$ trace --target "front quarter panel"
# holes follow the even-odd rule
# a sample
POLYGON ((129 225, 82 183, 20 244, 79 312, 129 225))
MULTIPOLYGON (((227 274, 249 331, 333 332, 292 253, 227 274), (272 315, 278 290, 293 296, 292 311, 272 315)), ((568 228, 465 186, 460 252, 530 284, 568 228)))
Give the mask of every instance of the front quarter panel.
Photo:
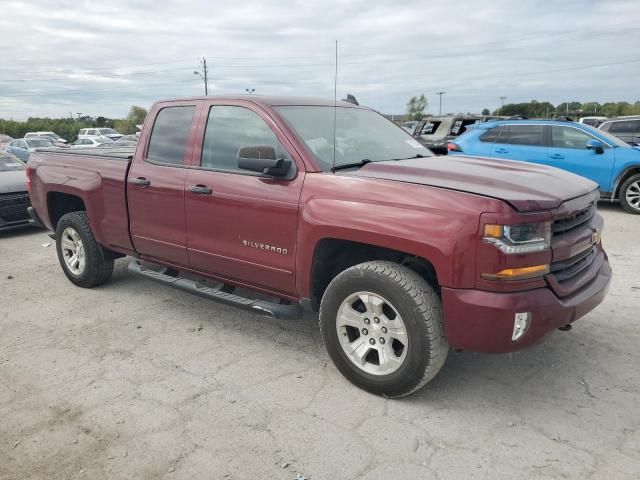
POLYGON ((313 255, 318 242, 326 238, 346 240, 388 248, 424 258, 433 264, 440 285, 461 288, 473 288, 475 272, 475 254, 479 217, 482 212, 509 209, 506 205, 499 201, 475 195, 443 189, 394 181, 351 177, 347 174, 316 173, 307 175, 301 201, 301 214, 298 237, 299 246, 297 263, 299 270, 297 290, 306 298, 310 297, 313 255))

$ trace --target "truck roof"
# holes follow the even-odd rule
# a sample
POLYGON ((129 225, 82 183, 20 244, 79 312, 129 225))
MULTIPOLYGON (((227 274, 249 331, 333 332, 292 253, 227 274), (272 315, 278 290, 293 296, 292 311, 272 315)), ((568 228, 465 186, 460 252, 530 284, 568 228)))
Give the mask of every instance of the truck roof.
MULTIPOLYGON (((163 100, 156 103, 202 100, 239 100, 246 101, 267 106, 334 106, 334 100, 314 97, 296 96, 270 96, 253 94, 239 95, 231 95, 202 96, 190 97, 185 97, 163 100)), ((335 104, 340 107, 355 108, 359 108, 359 106, 346 101, 338 100, 335 104)))

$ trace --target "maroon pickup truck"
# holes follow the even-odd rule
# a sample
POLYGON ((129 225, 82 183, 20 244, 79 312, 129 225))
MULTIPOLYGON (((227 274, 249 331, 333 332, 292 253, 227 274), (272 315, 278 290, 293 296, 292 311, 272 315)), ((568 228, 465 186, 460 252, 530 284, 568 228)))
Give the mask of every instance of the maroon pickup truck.
POLYGON ((116 257, 131 256, 130 272, 163 284, 275 317, 298 317, 304 308, 319 312, 322 339, 336 367, 353 383, 373 393, 396 397, 412 393, 433 378, 442 366, 450 348, 482 352, 512 352, 537 342, 554 329, 568 330, 573 321, 595 308, 607 294, 611 271, 599 238, 604 223, 597 212, 598 185, 572 174, 544 166, 484 158, 436 157, 402 130, 372 110, 346 102, 336 103, 303 98, 251 96, 192 98, 155 103, 148 116, 135 151, 113 149, 101 154, 79 151, 33 153, 27 166, 33 218, 54 232, 59 260, 66 277, 80 287, 94 287, 109 280, 116 257))

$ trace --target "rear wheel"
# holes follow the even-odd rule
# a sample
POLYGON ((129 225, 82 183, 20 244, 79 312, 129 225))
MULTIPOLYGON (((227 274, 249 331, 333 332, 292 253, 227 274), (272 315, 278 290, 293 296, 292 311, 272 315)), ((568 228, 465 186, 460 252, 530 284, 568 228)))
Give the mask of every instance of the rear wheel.
POLYGON ((640 174, 636 174, 627 179, 621 186, 619 194, 619 198, 622 205, 625 210, 631 213, 640 214, 640 174))
POLYGON ((405 396, 417 390, 427 383, 438 373, 447 356, 448 346, 443 334, 440 301, 433 289, 423 278, 408 268, 389 261, 372 261, 353 266, 336 276, 327 288, 322 300, 320 310, 320 325, 323 341, 332 360, 341 373, 354 384, 372 393, 392 397, 405 396))
POLYGON ((70 281, 80 287, 89 288, 99 285, 105 282, 111 277, 114 266, 113 259, 107 257, 91 231, 87 215, 84 211, 65 214, 59 221, 56 228, 56 248, 60 264, 65 274, 70 281))

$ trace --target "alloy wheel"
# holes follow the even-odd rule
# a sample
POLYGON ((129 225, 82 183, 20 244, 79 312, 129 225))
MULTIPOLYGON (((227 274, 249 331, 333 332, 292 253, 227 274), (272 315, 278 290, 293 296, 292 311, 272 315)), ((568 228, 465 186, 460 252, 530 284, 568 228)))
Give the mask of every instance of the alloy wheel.
POLYGON ((361 291, 351 295, 344 300, 338 310, 336 325, 338 335, 342 349, 351 362, 365 372, 375 375, 387 375, 396 371, 403 363, 407 355, 408 343, 408 333, 405 325, 396 308, 382 296, 371 292, 361 291))
POLYGON ((61 248, 65 264, 67 268, 73 275, 80 276, 84 271, 86 262, 85 255, 84 245, 80 236, 76 230, 71 227, 66 227, 62 234, 61 243, 61 248))

